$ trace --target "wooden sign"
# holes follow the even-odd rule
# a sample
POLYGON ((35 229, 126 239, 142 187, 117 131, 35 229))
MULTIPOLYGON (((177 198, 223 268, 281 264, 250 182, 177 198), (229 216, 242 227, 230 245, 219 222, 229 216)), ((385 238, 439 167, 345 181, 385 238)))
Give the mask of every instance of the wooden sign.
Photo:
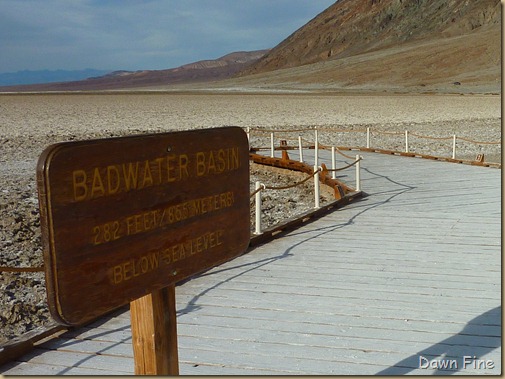
POLYGON ((113 309, 226 261, 244 252, 248 245, 250 236, 249 185, 249 153, 247 134, 239 127, 222 128, 63 143, 49 146, 40 157, 37 172, 48 299, 52 315, 59 322, 66 325, 78 325, 95 318, 113 309))

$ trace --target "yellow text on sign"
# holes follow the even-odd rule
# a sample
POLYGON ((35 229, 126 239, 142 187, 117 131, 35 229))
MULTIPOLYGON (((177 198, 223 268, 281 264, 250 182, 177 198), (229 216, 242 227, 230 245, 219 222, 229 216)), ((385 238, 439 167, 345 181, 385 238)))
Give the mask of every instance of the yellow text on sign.
POLYGON ((191 257, 198 253, 202 253, 217 247, 223 245, 223 240, 224 230, 215 230, 201 235, 185 242, 179 243, 162 250, 146 254, 138 258, 128 260, 112 267, 111 272, 112 283, 116 285, 126 282, 154 271, 162 267, 191 257))
POLYGON ((221 193, 187 201, 179 204, 168 206, 158 209, 138 213, 116 220, 97 225, 92 228, 92 245, 98 245, 115 241, 125 237, 160 229, 168 225, 172 225, 185 220, 197 217, 234 206, 235 200, 234 193, 231 191, 221 193))
POLYGON ((187 179, 222 174, 226 172, 238 170, 241 166, 238 147, 215 150, 197 152, 193 154, 170 154, 149 160, 122 163, 87 169, 79 169, 73 170, 71 179, 73 201, 79 202, 107 196, 113 196, 120 193, 128 192, 182 181, 187 179))

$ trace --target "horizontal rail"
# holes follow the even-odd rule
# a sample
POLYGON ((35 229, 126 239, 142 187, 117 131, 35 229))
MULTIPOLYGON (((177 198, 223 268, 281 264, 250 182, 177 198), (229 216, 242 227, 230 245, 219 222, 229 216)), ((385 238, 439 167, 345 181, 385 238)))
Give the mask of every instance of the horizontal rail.
MULTIPOLYGON (((475 161, 483 163, 484 159, 484 154, 479 154, 474 161, 466 159, 456 159, 457 151, 457 142, 462 141, 476 145, 483 146, 501 145, 501 139, 497 141, 480 141, 455 135, 438 137, 434 136, 423 135, 407 130, 403 132, 396 132, 373 130, 369 127, 365 129, 340 129, 311 127, 304 129, 289 129, 285 130, 281 129, 276 130, 272 129, 255 129, 247 128, 248 136, 252 134, 258 134, 269 133, 271 141, 270 145, 271 157, 274 156, 274 141, 274 134, 279 138, 291 139, 295 139, 295 137, 291 138, 285 134, 292 133, 298 133, 300 157, 302 148, 301 144, 302 138, 299 132, 308 133, 314 132, 318 140, 317 133, 322 131, 334 134, 341 133, 366 133, 366 144, 361 147, 371 148, 371 135, 379 135, 404 136, 405 153, 410 153, 409 137, 440 141, 452 141, 452 155, 446 161, 450 162, 470 164, 475 161)), ((475 164, 486 167, 501 167, 501 164, 497 162, 491 162, 484 164, 475 164)), ((314 142, 312 146, 304 147, 309 148, 318 149, 320 145, 314 142)), ((432 157, 435 155, 423 154, 415 154, 420 157, 427 156, 432 157)), ((255 148, 259 151, 267 148, 255 148)), ((379 146, 377 149, 381 149, 379 146)))
POLYGON ((328 169, 324 163, 320 166, 310 166, 304 162, 300 162, 289 159, 288 152, 284 149, 282 158, 270 157, 253 153, 250 153, 250 160, 258 164, 266 165, 300 172, 308 174, 306 178, 293 184, 284 186, 268 186, 257 181, 255 185, 255 191, 250 194, 251 198, 255 196, 255 235, 261 235, 266 232, 262 230, 262 218, 261 220, 262 209, 261 192, 267 190, 285 190, 299 186, 314 178, 314 209, 320 209, 320 195, 319 182, 329 186, 334 190, 334 195, 336 200, 340 200, 353 193, 361 193, 359 171, 359 163, 363 157, 357 156, 355 162, 340 168, 334 168, 334 162, 332 170, 328 169), (327 173, 332 172, 341 171, 356 165, 356 189, 354 189, 336 179, 334 175, 330 178, 327 173))
MULTIPOLYGON (((396 135, 401 136, 405 134, 405 131, 399 132, 394 132, 375 130, 370 129, 372 128, 362 129, 343 129, 321 128, 315 128, 311 129, 308 128, 304 129, 249 129, 249 134, 267 134, 276 133, 278 138, 284 135, 278 133, 283 133, 290 134, 288 133, 311 132, 315 130, 335 133, 367 133, 381 135, 396 135)), ((471 143, 481 145, 497 145, 502 143, 501 140, 497 141, 478 141, 463 137, 457 136, 457 139, 471 143)), ((454 136, 438 137, 418 134, 412 131, 408 131, 409 134, 418 138, 422 138, 434 140, 452 140, 454 136)))
POLYGON ((309 210, 305 212, 288 219, 284 222, 275 225, 262 231, 262 233, 251 236, 250 244, 250 248, 270 241, 281 236, 285 233, 316 220, 321 217, 350 203, 355 200, 365 196, 365 192, 357 191, 352 193, 346 194, 343 198, 335 200, 333 202, 324 205, 317 209, 309 210))
POLYGON ((443 161, 452 163, 465 164, 477 166, 497 168, 501 168, 501 163, 472 161, 472 160, 455 159, 447 157, 436 156, 425 154, 409 152, 403 152, 391 150, 373 148, 357 147, 344 147, 340 146, 339 149, 344 150, 377 153, 389 155, 393 155, 400 156, 421 158, 426 159, 443 161))

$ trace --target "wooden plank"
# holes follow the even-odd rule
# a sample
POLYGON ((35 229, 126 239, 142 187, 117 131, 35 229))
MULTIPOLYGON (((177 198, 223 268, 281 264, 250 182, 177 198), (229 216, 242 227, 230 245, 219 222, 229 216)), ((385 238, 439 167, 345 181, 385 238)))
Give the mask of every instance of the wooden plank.
MULTIPOLYGON (((198 345, 200 350, 205 344, 209 346, 209 341, 216 341, 210 345, 220 344, 224 341, 234 340, 254 344, 272 344, 278 346, 279 350, 278 355, 289 355, 290 350, 298 350, 299 345, 307 350, 330 349, 338 363, 346 361, 339 356, 346 354, 341 350, 351 350, 356 355, 355 351, 374 352, 380 352, 386 355, 391 353, 412 354, 431 349, 431 355, 437 355, 450 352, 451 355, 457 355, 464 351, 468 354, 472 349, 481 354, 488 354, 500 346, 500 338, 488 339, 484 341, 485 347, 467 343, 472 341, 470 337, 460 339, 459 335, 451 335, 447 338, 439 338, 426 333, 422 341, 417 341, 413 335, 411 339, 397 339, 394 332, 388 333, 394 338, 382 338, 362 336, 361 337, 353 336, 303 333, 303 331, 293 332, 265 330, 261 329, 231 328, 229 330, 224 327, 209 327, 201 325, 183 327, 183 334, 195 335, 188 331, 193 327, 200 337, 202 342, 198 345)), ((234 361, 221 354, 221 362, 234 361)), ((394 357, 390 363, 398 362, 394 357)), ((193 348, 197 348, 196 342, 193 348)), ((309 359, 307 364, 311 364, 309 359)))
POLYGON ((130 327, 126 328, 124 327, 115 330, 107 329, 95 328, 91 329, 85 328, 80 328, 73 330, 68 331, 63 337, 68 338, 73 338, 78 340, 85 339, 115 343, 120 343, 128 341, 131 344, 131 331, 130 327))
MULTIPOLYGON (((448 264, 441 262, 436 259, 432 260, 426 260, 406 259, 401 264, 397 262, 403 257, 375 257, 375 263, 370 263, 370 261, 365 259, 358 260, 357 262, 353 262, 351 257, 348 261, 345 257, 339 258, 313 258, 309 255, 298 261, 285 259, 286 264, 293 268, 295 274, 297 271, 304 272, 304 264, 311 263, 312 267, 306 272, 310 274, 320 272, 321 275, 327 274, 330 275, 337 271, 345 273, 346 270, 363 271, 370 272, 371 276, 381 275, 380 272, 384 271, 383 266, 389 264, 396 264, 396 267, 387 272, 398 272, 398 278, 402 278, 407 274, 412 274, 413 277, 429 273, 435 277, 441 277, 444 275, 451 275, 450 280, 454 281, 459 277, 464 278, 469 281, 478 283, 483 282, 485 283, 490 282, 494 283, 500 272, 495 266, 490 265, 485 262, 481 263, 477 260, 474 262, 465 262, 459 270, 448 264), (334 269, 328 268, 328 265, 339 266, 334 269), (478 267, 480 272, 475 272, 478 267), (419 267, 412 267, 417 264, 419 267)), ((332 250, 321 250, 328 254, 332 254, 332 250)), ((458 264, 461 260, 454 259, 454 265, 458 264)), ((374 258, 373 251, 371 251, 369 258, 374 258)), ((422 253, 421 249, 418 253, 422 253)))
MULTIPOLYGON (((290 267, 291 273, 278 272, 281 278, 299 277, 304 274, 322 276, 334 276, 336 282, 361 275, 366 275, 357 281, 369 282, 387 279, 396 281, 405 280, 408 282, 412 280, 420 281, 424 278, 427 284, 436 280, 437 286, 442 286, 439 288, 455 288, 454 284, 465 282, 478 289, 481 285, 490 285, 499 284, 495 281, 499 278, 499 271, 488 269, 487 274, 478 270, 488 268, 488 264, 476 265, 477 270, 454 271, 455 275, 448 277, 443 271, 438 273, 430 271, 430 266, 421 261, 417 261, 419 265, 425 265, 423 267, 406 271, 394 269, 388 270, 387 266, 395 263, 390 259, 381 260, 379 256, 372 254, 369 259, 375 259, 377 263, 373 266, 366 265, 353 267, 353 264, 347 262, 341 263, 337 260, 315 260, 312 268, 304 269, 304 265, 312 262, 310 257, 303 257, 300 262, 289 261, 288 256, 281 261, 290 267), (329 268, 329 265, 337 266, 335 269, 329 268), (428 276, 431 281, 426 281, 428 276), (446 275, 447 280, 443 281, 446 275)), ((259 276, 272 276, 271 271, 276 260, 280 260, 278 257, 272 256, 262 258, 255 262, 253 261, 247 263, 259 276)), ((494 257, 490 256, 483 259, 494 257)), ((325 250, 324 253, 329 254, 325 250)))
POLYGON ((110 341, 88 340, 65 339, 57 338, 48 341, 40 346, 41 349, 50 350, 56 350, 70 352, 92 354, 97 354, 109 356, 118 356, 133 359, 133 349, 131 339, 128 341, 122 341, 118 343, 114 343, 110 341))
MULTIPOLYGON (((340 291, 358 291, 353 295, 363 294, 364 299, 371 285, 378 291, 386 296, 390 294, 392 297, 396 294, 409 294, 412 296, 440 296, 443 294, 447 299, 466 298, 495 300, 499 297, 490 293, 498 287, 493 285, 477 289, 473 288, 461 288, 457 286, 441 288, 429 283, 427 285, 425 280, 418 280, 424 285, 419 285, 414 282, 397 280, 394 282, 402 285, 395 287, 391 286, 391 280, 377 281, 372 282, 361 275, 347 276, 337 281, 328 281, 327 276, 319 277, 310 277, 310 281, 306 279, 304 287, 307 291, 331 290, 340 291), (352 281, 352 286, 348 284, 352 281)), ((288 277, 283 277, 282 284, 279 284, 279 279, 265 276, 260 278, 257 276, 246 278, 243 277, 226 286, 227 290, 244 290, 256 287, 263 292, 275 289, 275 292, 282 293, 287 293, 295 286, 300 284, 299 280, 288 277), (260 288, 257 285, 259 278, 262 284, 260 288)), ((204 286, 200 287, 195 286, 182 291, 180 295, 195 293, 199 292, 202 293, 209 288, 204 286)))
MULTIPOLYGON (((360 316, 350 316, 336 313, 308 311, 304 312, 290 312, 268 309, 259 309, 250 308, 246 315, 242 308, 207 305, 196 315, 188 314, 180 317, 180 322, 191 324, 198 323, 201 317, 221 317, 224 325, 230 318, 247 319, 254 323, 261 324, 281 320, 286 323, 291 323, 319 325, 324 329, 326 325, 383 329, 425 332, 433 332, 433 322, 424 320, 391 318, 386 318, 373 314, 364 314, 360 316)), ((468 322, 460 320, 438 320, 437 324, 441 330, 451 333, 457 333, 464 329, 467 334, 487 336, 500 336, 501 330, 500 319, 495 315, 481 316, 477 320, 468 322)))
MULTIPOLYGON (((290 303, 282 302, 282 295, 277 295, 264 294, 255 296, 251 295, 251 299, 246 299, 245 302, 237 301, 237 306, 243 307, 247 308, 247 301, 252 302, 256 302, 261 299, 264 306, 270 309, 276 309, 290 311, 302 311, 306 307, 311 308, 320 306, 321 300, 335 303, 328 307, 328 311, 337 312, 359 312, 360 309, 367 312, 373 312, 386 317, 395 311, 405 319, 410 319, 414 317, 417 311, 428 320, 432 320, 437 317, 447 317, 452 313, 455 318, 463 317, 480 312, 483 308, 485 304, 470 305, 473 299, 457 304, 451 304, 439 309, 435 309, 431 315, 422 309, 435 308, 442 300, 444 296, 440 296, 439 302, 427 302, 401 301, 392 296, 388 299, 384 298, 362 298, 349 296, 345 298, 337 297, 331 297, 327 298, 315 296, 292 294, 290 303)), ((218 302, 226 298, 224 293, 223 296, 216 296, 214 302, 218 302)), ((490 301, 488 305, 486 305, 487 309, 497 304, 490 301)), ((232 294, 239 297, 239 295, 246 296, 243 293, 232 294)))
MULTIPOLYGON (((201 358, 210 364, 228 367, 240 367, 253 368, 256 372, 266 370, 276 372, 276 375, 324 375, 349 374, 358 370, 370 375, 386 367, 372 364, 364 365, 357 362, 346 362, 344 361, 334 362, 339 358, 338 355, 333 356, 333 361, 325 363, 319 360, 311 359, 304 356, 291 356, 291 350, 288 348, 284 355, 271 356, 267 355, 247 354, 231 351, 225 353, 208 350, 206 351, 196 351, 191 354, 191 362, 199 363, 201 358), (359 367, 366 366, 365 369, 359 367), (233 364, 227 363, 228 362, 233 362, 233 364)), ((280 349, 285 348, 285 346, 279 346, 280 349)))
POLYGON ((181 362, 181 375, 194 376, 261 376, 267 375, 272 376, 279 375, 279 371, 259 368, 253 368, 249 366, 234 366, 219 364, 209 364, 200 360, 201 361, 190 361, 186 362, 181 362))
MULTIPOLYGON (((480 347, 496 347, 501 337, 501 332, 491 336, 472 333, 464 328, 458 330, 442 331, 438 330, 424 331, 419 331, 414 329, 406 330, 401 330, 392 328, 342 325, 325 323, 321 324, 306 322, 292 322, 286 323, 282 320, 276 320, 262 321, 261 330, 274 333, 280 332, 293 334, 292 338, 296 339, 295 335, 301 333, 312 335, 334 337, 334 342, 340 338, 369 338, 377 341, 390 340, 401 342, 423 342, 432 343, 451 338, 463 330, 465 331, 457 336, 458 344, 467 345, 473 341, 473 343, 478 342, 480 347)), ((197 327, 204 324, 206 327, 223 328, 230 328, 230 332, 225 335, 230 335, 234 329, 238 332, 237 335, 248 335, 254 338, 257 327, 254 326, 244 318, 225 318, 217 316, 201 316, 197 322, 192 323, 188 320, 181 322, 182 331, 192 327, 197 327)), ((478 333, 478 328, 473 330, 478 333)), ((298 341, 302 340, 301 336, 298 341)))
MULTIPOLYGON (((187 345, 181 346, 182 359, 187 363, 192 362, 199 364, 198 356, 207 356, 210 350, 217 353, 214 363, 219 363, 219 355, 222 357, 232 353, 240 354, 247 357, 251 365, 259 367, 267 360, 274 359, 281 359, 287 357, 308 360, 312 361, 325 371, 332 366, 340 366, 341 362, 353 363, 357 365, 373 365, 380 366, 375 370, 386 369, 391 365, 405 358, 404 352, 350 349, 339 347, 337 342, 331 347, 308 346, 300 344, 281 345, 276 343, 267 343, 259 341, 252 342, 241 340, 222 340, 216 341, 206 340, 208 348, 197 338, 187 338, 187 345)), ((446 358, 457 358, 462 356, 467 348, 463 346, 451 346, 446 352, 446 358)), ((430 359, 437 358, 437 352, 442 351, 442 346, 439 350, 427 351, 423 353, 425 357, 430 359)), ((418 360, 413 359, 405 363, 405 367, 418 368, 418 360)), ((285 362, 285 368, 296 362, 285 362)))
POLYGON ((71 352, 36 349, 23 358, 24 361, 33 364, 62 366, 59 374, 64 374, 72 368, 79 368, 99 370, 103 373, 107 372, 111 373, 132 374, 134 369, 133 359, 123 357, 71 352))
POLYGON ((35 376, 58 375, 78 375, 82 376, 93 375, 98 375, 102 376, 111 375, 125 375, 125 373, 121 371, 102 370, 94 368, 70 367, 61 366, 53 362, 47 364, 43 364, 27 362, 17 363, 19 362, 14 362, 2 367, 1 374, 7 376, 13 375, 20 376, 35 376))
MULTIPOLYGON (((371 315, 378 318, 393 319, 403 322, 406 320, 418 320, 432 322, 436 322, 439 320, 448 320, 466 323, 479 316, 496 306, 497 302, 486 308, 470 311, 471 310, 456 311, 450 307, 441 307, 439 303, 435 303, 429 308, 425 305, 419 305, 417 308, 413 306, 408 308, 403 305, 399 305, 393 302, 376 301, 374 305, 370 305, 366 304, 366 299, 357 299, 353 302, 346 300, 336 301, 332 298, 333 302, 325 303, 325 309, 321 311, 314 310, 313 312, 325 314, 336 314, 354 317, 359 317, 364 314, 371 315)), ((310 317, 311 312, 307 312, 303 302, 290 303, 282 302, 281 297, 259 303, 260 298, 255 297, 250 299, 233 299, 233 305, 245 311, 248 309, 267 309, 282 312, 298 312, 305 313, 310 317)), ((189 306, 181 308, 181 312, 188 312, 195 307, 222 306, 231 307, 232 304, 226 302, 226 298, 220 297, 206 297, 200 301, 196 301, 191 297, 186 297, 181 299, 189 306)), ((496 317, 490 316, 485 318, 495 323, 496 317)), ((308 306, 313 306, 314 301, 308 306)), ((326 300, 322 298, 320 302, 326 300)))

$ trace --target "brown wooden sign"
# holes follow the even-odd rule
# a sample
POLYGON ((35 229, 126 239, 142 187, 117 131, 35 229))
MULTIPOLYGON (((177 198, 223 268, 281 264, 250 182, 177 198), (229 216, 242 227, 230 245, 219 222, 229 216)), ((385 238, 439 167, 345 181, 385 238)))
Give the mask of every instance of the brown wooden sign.
POLYGON ((48 298, 51 313, 58 322, 68 325, 78 325, 97 317, 117 307, 226 261, 244 252, 248 245, 250 236, 249 215, 249 153, 247 136, 240 127, 222 128, 65 143, 49 146, 40 157, 37 172, 48 298))

